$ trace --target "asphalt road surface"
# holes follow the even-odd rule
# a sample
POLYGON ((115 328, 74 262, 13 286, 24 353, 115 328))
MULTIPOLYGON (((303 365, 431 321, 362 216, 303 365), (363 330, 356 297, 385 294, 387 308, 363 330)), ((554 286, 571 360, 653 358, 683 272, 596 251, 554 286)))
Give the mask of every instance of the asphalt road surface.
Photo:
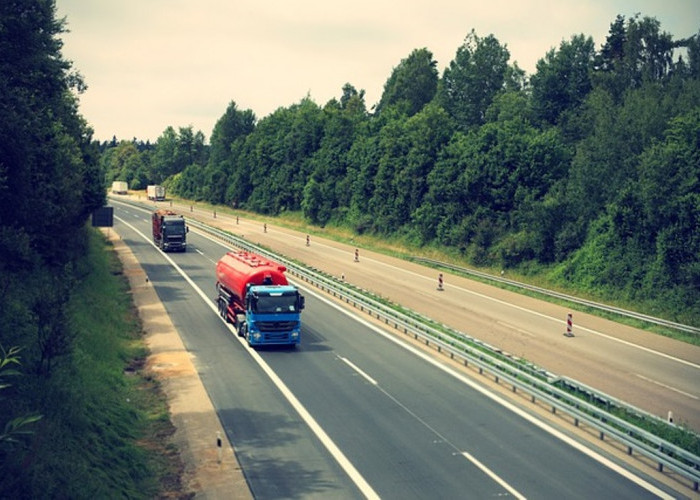
POLYGON ((349 282, 414 310, 557 374, 570 377, 663 418, 671 411, 675 421, 700 432, 700 347, 691 345, 584 313, 573 312, 575 338, 565 337, 567 315, 570 309, 446 273, 443 293, 437 290, 437 271, 359 248, 359 262, 354 262, 354 247, 312 237, 307 247, 305 234, 273 226, 269 222, 265 232, 262 222, 219 215, 215 218, 208 212, 179 207, 186 217, 194 217, 242 236, 254 243, 262 244, 286 256, 314 266, 334 276, 344 275, 349 282))
POLYGON ((214 264, 227 248, 191 230, 187 253, 163 254, 150 243, 150 213, 115 204, 116 229, 141 263, 190 353, 256 498, 375 498, 450 498, 510 496, 518 498, 650 498, 664 495, 662 488, 637 477, 559 433, 457 373, 342 310, 311 290, 304 290, 308 304, 303 316, 302 343, 297 349, 279 348, 249 349, 215 313, 214 264))

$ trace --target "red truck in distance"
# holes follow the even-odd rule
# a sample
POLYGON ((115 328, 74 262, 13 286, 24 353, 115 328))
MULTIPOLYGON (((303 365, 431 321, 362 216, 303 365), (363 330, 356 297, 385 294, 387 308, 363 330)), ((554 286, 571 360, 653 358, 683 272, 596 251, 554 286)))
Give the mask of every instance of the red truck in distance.
POLYGON ((164 252, 171 251, 186 251, 186 234, 189 230, 185 223, 184 217, 166 209, 158 209, 152 215, 152 230, 154 243, 164 252))

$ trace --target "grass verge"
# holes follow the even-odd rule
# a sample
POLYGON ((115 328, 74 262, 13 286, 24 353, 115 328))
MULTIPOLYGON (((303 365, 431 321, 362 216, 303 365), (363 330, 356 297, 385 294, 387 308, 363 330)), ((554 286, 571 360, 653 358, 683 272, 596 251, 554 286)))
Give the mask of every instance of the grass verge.
POLYGON ((147 351, 142 340, 142 331, 120 263, 108 242, 97 232, 91 231, 89 253, 80 267, 86 271, 69 302, 69 314, 73 343, 70 353, 60 359, 50 377, 25 373, 14 397, 44 417, 32 427, 33 433, 27 441, 18 443, 3 468, 6 472, 0 480, 0 498, 187 498, 192 495, 179 493, 182 465, 178 454, 167 438, 175 431, 169 419, 167 402, 157 382, 142 370, 147 351))

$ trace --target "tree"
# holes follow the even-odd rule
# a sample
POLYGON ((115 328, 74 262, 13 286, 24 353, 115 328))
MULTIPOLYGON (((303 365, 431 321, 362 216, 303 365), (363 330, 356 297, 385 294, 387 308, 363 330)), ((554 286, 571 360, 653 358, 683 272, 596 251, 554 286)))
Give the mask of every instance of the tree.
POLYGON ((203 167, 207 162, 208 150, 205 144, 205 138, 201 131, 194 132, 192 127, 180 127, 177 133, 173 127, 169 125, 158 139, 155 145, 150 164, 151 170, 149 177, 153 183, 161 184, 169 177, 182 171, 190 165, 196 165, 203 167))
POLYGON ((638 14, 625 22, 624 16, 619 15, 611 25, 606 41, 596 58, 594 80, 596 84, 605 88, 619 103, 627 89, 639 88, 644 82, 664 80, 669 75, 673 67, 673 49, 680 44, 673 41, 669 33, 660 31, 660 22, 654 18, 646 17, 641 18, 638 14))
POLYGON ((509 71, 508 63, 510 55, 506 47, 501 45, 493 35, 480 39, 472 29, 458 49, 455 57, 443 73, 440 91, 440 102, 457 123, 461 130, 484 124, 486 111, 496 94, 506 86, 508 76, 517 82, 519 71, 509 71))
POLYGON ((384 90, 376 111, 379 113, 391 106, 396 106, 409 116, 416 114, 429 102, 433 99, 437 90, 438 74, 435 61, 431 52, 426 48, 416 49, 395 68, 384 86, 384 90))
MULTIPOLYGON (((700 109, 696 108, 670 122, 663 141, 652 145, 641 156, 639 186, 641 209, 637 215, 642 221, 645 233, 655 246, 655 260, 651 278, 647 283, 647 293, 651 293, 662 283, 664 288, 681 286, 688 290, 697 290, 700 285, 700 266, 697 259, 700 254, 700 159, 700 109)), ((694 305, 688 301, 693 295, 689 295, 683 302, 687 306, 700 307, 696 296, 694 305)))
POLYGON ((223 116, 217 121, 212 132, 210 143, 210 152, 209 165, 221 165, 230 159, 232 148, 235 141, 248 135, 255 129, 256 117, 252 110, 248 110, 242 111, 238 110, 235 102, 231 100, 223 116))
POLYGON ((581 105, 592 88, 590 74, 595 54, 593 39, 580 34, 572 37, 569 42, 562 41, 557 52, 553 49, 548 52, 544 59, 540 59, 537 64, 537 71, 530 79, 532 94, 533 109, 539 118, 550 124, 557 124, 562 114, 566 112, 571 112, 581 105))

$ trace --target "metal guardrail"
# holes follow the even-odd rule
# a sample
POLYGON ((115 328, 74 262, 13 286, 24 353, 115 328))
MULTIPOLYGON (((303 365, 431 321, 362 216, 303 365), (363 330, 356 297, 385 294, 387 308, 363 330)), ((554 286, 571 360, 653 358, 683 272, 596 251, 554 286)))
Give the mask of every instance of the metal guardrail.
MULTIPOLYGON (((189 218, 189 224, 236 247, 255 252, 284 264, 292 275, 334 296, 414 338, 434 347, 454 359, 460 359, 466 367, 471 365, 477 368, 480 374, 486 372, 492 375, 497 383, 507 382, 514 392, 529 394, 533 403, 538 401, 546 403, 553 413, 560 412, 571 416, 575 426, 586 425, 597 431, 600 439, 612 438, 626 446, 628 455, 637 453, 654 461, 659 471, 670 470, 689 481, 691 489, 698 491, 700 480, 700 457, 630 423, 591 403, 577 397, 555 385, 559 383, 573 387, 588 394, 590 400, 604 401, 611 405, 651 421, 662 422, 671 427, 675 427, 659 418, 568 378, 557 376, 469 336, 414 313, 401 311, 372 297, 369 292, 359 290, 338 279, 275 254, 240 237, 189 218)), ((138 203, 130 203, 137 206, 145 207, 138 203)))
POLYGON ((472 365, 482 374, 486 372, 492 374, 496 382, 506 381, 514 392, 520 391, 530 395, 533 403, 538 401, 546 403, 553 413, 560 412, 570 415, 575 426, 584 424, 596 430, 601 440, 612 438, 626 446, 628 455, 636 453, 655 461, 658 471, 671 470, 688 480, 693 490, 697 492, 700 481, 700 457, 630 423, 591 403, 577 397, 554 384, 562 382, 590 394, 590 399, 606 402, 648 420, 667 424, 664 420, 570 379, 557 376, 505 353, 474 338, 443 325, 437 325, 430 319, 413 313, 408 314, 371 297, 369 292, 358 290, 340 280, 277 255, 242 238, 188 218, 188 224, 219 238, 236 247, 266 256, 286 266, 290 274, 334 296, 414 338, 434 347, 452 358, 462 360, 465 366, 472 365))
POLYGON ((577 304, 635 319, 689 333, 697 335, 700 335, 700 328, 675 322, 596 302, 516 281, 475 270, 462 267, 436 260, 419 257, 412 257, 413 261, 420 262, 474 276, 515 287, 532 291, 545 295, 565 300, 577 304))

